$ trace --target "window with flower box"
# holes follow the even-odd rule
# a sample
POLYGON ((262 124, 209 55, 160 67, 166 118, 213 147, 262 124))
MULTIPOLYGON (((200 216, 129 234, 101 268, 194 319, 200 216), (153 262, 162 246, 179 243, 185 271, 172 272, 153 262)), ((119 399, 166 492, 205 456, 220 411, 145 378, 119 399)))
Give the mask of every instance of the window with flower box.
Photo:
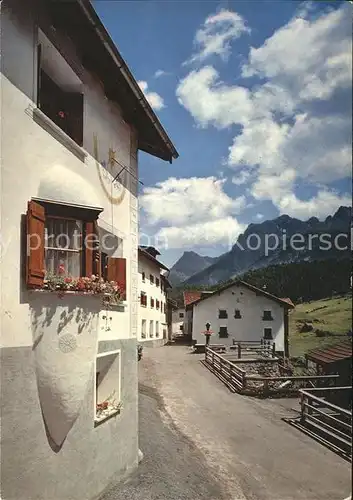
POLYGON ((39 200, 30 200, 28 204, 27 215, 26 240, 26 283, 28 288, 68 291, 78 291, 96 293, 118 293, 122 300, 126 300, 126 259, 109 257, 103 252, 100 243, 97 219, 102 209, 93 209, 39 200))

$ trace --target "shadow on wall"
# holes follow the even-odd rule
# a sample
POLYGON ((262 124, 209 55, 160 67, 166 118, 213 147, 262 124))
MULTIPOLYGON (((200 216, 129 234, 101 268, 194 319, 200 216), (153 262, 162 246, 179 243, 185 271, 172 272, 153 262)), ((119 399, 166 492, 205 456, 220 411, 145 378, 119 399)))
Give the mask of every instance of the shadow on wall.
MULTIPOLYGON (((34 293, 30 303, 30 312, 33 343, 32 347, 39 398, 43 418, 49 444, 54 452, 59 452, 69 432, 78 418, 92 378, 94 363, 97 354, 98 332, 98 318, 101 307, 101 298, 93 296, 65 296, 59 299, 56 293, 34 293)), ((92 423, 94 417, 92 406, 92 423)))

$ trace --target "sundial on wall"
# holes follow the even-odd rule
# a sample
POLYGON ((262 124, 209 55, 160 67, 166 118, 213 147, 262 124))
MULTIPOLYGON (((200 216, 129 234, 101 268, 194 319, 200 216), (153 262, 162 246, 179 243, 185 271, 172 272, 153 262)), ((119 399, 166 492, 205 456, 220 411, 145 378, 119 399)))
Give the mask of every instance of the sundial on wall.
POLYGON ((115 160, 115 156, 116 152, 111 148, 105 154, 106 158, 101 159, 99 156, 98 137, 94 134, 93 138, 94 152, 94 156, 96 160, 96 164, 99 180, 102 188, 109 201, 113 204, 118 205, 123 201, 126 190, 127 172, 125 168, 120 167, 118 163, 115 160), (119 178, 116 178, 117 174, 119 178))

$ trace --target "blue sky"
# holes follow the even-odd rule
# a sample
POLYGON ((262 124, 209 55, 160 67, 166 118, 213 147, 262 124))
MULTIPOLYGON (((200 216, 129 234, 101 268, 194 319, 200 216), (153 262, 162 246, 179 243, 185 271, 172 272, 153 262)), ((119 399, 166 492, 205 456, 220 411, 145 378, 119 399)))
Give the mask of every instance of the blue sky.
POLYGON ((141 243, 158 246, 167 265, 172 265, 185 250, 193 250, 203 255, 215 256, 227 251, 248 224, 273 218, 284 213, 305 220, 312 216, 323 218, 332 213, 342 204, 351 204, 351 17, 352 5, 347 2, 249 1, 133 1, 125 2, 99 0, 93 3, 100 17, 178 150, 180 158, 171 165, 143 153, 139 157, 140 177, 144 184, 140 191, 140 225, 141 243))

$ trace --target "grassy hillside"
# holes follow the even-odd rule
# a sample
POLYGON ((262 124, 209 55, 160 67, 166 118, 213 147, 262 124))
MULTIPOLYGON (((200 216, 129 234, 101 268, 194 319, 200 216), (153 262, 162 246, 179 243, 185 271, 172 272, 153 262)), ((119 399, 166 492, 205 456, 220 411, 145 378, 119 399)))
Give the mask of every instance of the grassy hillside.
POLYGON ((303 356, 308 350, 318 347, 336 343, 342 338, 347 338, 347 333, 352 327, 352 295, 324 299, 298 304, 295 309, 290 313, 289 330, 290 353, 291 357, 303 356), (308 332, 299 332, 305 323, 312 326, 313 330, 308 332))

